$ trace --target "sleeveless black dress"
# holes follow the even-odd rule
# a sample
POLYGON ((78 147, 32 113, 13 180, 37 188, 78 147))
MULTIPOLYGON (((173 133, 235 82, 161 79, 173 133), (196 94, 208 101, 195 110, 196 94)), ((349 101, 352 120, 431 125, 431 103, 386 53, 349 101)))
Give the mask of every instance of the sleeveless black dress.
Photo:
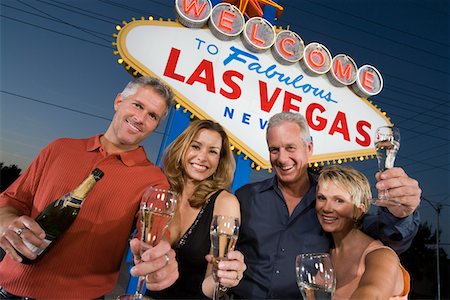
POLYGON ((191 226, 174 247, 179 269, 179 278, 171 287, 159 292, 147 291, 146 295, 155 299, 209 299, 202 293, 202 285, 207 267, 207 263, 205 256, 210 253, 210 226, 212 219, 215 200, 222 190, 214 194, 204 205, 201 209, 197 217, 191 226))

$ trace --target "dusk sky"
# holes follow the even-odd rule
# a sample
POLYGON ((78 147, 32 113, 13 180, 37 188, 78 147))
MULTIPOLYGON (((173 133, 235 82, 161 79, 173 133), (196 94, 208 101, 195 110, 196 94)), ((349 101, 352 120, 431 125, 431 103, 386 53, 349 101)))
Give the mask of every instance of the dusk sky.
MULTIPOLYGON (((16 164, 24 170, 44 146, 57 137, 88 137, 105 131, 113 114, 113 100, 132 77, 116 62, 119 57, 113 54, 115 48, 112 44, 116 25, 142 16, 175 20, 174 2, 161 0, 0 0, 0 71, 0 161, 6 164, 16 164)), ((440 226, 443 231, 441 242, 449 254, 450 233, 448 229, 450 214, 449 95, 449 5, 447 0, 404 0, 392 1, 340 0, 313 1, 305 0, 280 1, 285 10, 275 24, 298 33, 305 43, 318 42, 326 46, 333 55, 344 53, 350 55, 358 65, 369 64, 378 68, 384 78, 384 88, 380 94, 370 99, 387 114, 393 123, 400 128, 402 139, 396 165, 404 168, 410 176, 419 181, 424 199, 420 207, 422 220, 431 223, 434 231, 436 223, 436 208, 441 207, 440 226)), ((151 161, 156 161, 164 129, 160 129, 144 143, 151 161)), ((375 159, 351 164, 367 175, 372 182, 376 167, 375 159)), ((265 171, 255 172, 252 181, 267 176, 265 171)))

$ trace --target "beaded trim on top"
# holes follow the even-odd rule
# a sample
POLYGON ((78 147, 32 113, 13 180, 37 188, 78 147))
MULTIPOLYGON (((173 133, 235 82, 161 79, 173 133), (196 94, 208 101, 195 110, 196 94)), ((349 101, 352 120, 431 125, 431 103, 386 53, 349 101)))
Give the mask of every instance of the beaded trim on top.
POLYGON ((181 247, 185 244, 187 239, 197 225, 206 207, 210 201, 210 199, 208 199, 202 207, 194 222, 188 230, 181 238, 178 242, 176 246, 173 248, 178 249, 181 247))

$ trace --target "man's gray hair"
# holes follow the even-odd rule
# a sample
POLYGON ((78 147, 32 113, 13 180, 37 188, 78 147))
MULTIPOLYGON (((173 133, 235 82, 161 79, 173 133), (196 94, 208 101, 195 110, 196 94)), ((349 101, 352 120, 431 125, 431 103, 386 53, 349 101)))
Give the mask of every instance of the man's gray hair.
POLYGON ((273 126, 279 125, 280 124, 284 122, 292 122, 296 124, 300 127, 301 133, 301 138, 304 142, 306 146, 307 143, 311 141, 310 131, 309 133, 309 127, 306 120, 303 115, 299 113, 289 112, 281 112, 274 115, 269 119, 267 127, 266 136, 269 129, 273 126))
POLYGON ((141 87, 150 87, 161 96, 164 98, 166 104, 166 108, 162 116, 162 119, 166 117, 170 109, 175 103, 174 94, 170 87, 169 87, 157 78, 148 76, 142 76, 136 78, 129 82, 122 92, 121 94, 124 99, 135 93, 141 87))

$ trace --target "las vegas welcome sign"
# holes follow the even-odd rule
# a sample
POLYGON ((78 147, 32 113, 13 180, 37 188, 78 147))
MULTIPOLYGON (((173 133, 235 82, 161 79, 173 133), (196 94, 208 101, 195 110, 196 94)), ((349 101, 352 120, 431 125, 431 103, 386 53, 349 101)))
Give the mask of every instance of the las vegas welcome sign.
POLYGON ((173 88, 178 103, 198 118, 215 120, 225 128, 234 146, 263 168, 270 167, 265 135, 268 120, 273 114, 283 111, 300 112, 307 119, 314 144, 314 154, 309 163, 331 161, 342 159, 363 159, 374 155, 373 137, 375 129, 380 126, 392 125, 387 117, 367 99, 381 92, 383 84, 382 77, 375 67, 368 65, 358 67, 348 55, 340 54, 333 57, 325 46, 315 42, 306 45, 296 33, 288 30, 276 30, 267 20, 257 17, 245 21, 241 12, 234 6, 228 3, 220 3, 213 7, 208 0, 176 0, 175 5, 178 17, 177 21, 135 20, 117 28, 117 52, 126 68, 137 74, 156 76, 173 88))

